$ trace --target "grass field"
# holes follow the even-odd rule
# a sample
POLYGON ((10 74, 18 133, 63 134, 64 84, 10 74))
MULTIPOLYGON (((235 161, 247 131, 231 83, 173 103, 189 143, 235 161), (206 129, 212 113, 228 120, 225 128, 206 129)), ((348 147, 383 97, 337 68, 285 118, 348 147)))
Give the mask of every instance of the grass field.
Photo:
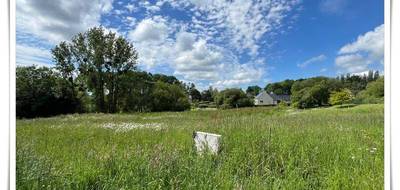
POLYGON ((129 114, 97 114, 69 115, 43 119, 17 120, 17 189, 241 189, 383 189, 384 177, 384 105, 360 105, 349 108, 325 108, 305 110, 272 107, 223 110, 129 114), (222 151, 218 156, 208 154, 196 155, 191 134, 195 130, 222 134, 222 151))

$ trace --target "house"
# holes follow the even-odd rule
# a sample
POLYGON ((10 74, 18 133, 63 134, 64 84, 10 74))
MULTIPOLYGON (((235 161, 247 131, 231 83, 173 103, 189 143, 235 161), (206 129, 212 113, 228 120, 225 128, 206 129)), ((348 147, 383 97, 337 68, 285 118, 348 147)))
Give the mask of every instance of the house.
POLYGON ((264 91, 263 91, 257 95, 254 99, 254 104, 257 105, 278 105, 281 101, 288 103, 286 104, 290 104, 290 95, 279 95, 272 93, 268 93, 264 91))

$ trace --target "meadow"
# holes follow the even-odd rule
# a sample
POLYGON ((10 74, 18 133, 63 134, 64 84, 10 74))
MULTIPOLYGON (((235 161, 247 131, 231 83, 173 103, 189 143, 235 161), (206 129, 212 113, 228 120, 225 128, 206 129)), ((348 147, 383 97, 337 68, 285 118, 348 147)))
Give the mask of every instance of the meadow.
POLYGON ((360 105, 349 108, 333 107, 301 110, 290 108, 269 107, 222 110, 205 110, 178 112, 116 114, 76 114, 45 118, 17 120, 16 173, 16 181, 17 189, 383 189, 384 178, 384 108, 382 104, 360 105), (192 137, 193 131, 201 131, 222 134, 222 149, 218 155, 207 154, 197 155, 192 137))

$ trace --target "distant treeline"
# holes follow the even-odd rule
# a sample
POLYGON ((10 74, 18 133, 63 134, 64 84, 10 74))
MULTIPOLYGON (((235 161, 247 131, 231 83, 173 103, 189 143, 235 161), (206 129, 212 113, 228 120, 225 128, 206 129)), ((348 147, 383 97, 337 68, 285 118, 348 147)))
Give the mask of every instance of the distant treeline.
MULTIPOLYGON (((270 93, 291 95, 292 106, 299 108, 305 108, 353 103, 383 103, 384 95, 384 77, 379 75, 379 71, 369 71, 368 74, 361 75, 354 75, 348 74, 339 76, 335 78, 321 77, 315 77, 306 79, 290 80, 288 79, 280 82, 270 83, 263 89, 270 93)), ((249 86, 246 91, 248 96, 254 96, 260 92, 262 88, 258 86, 249 86)))
MULTIPOLYGON (((16 68, 16 106, 17 116, 26 118, 51 116, 60 114, 98 112, 106 113, 129 112, 174 111, 183 111, 191 108, 232 108, 254 106, 254 98, 262 89, 258 86, 249 86, 245 92, 238 88, 232 88, 219 91, 211 87, 201 92, 191 83, 187 84, 180 81, 173 76, 147 73, 136 68, 138 57, 136 49, 126 39, 111 32, 106 32, 102 27, 94 27, 85 32, 75 35, 70 42, 63 41, 54 47, 51 52, 55 63, 55 67, 39 67, 33 66, 16 68)), ((268 84, 264 90, 278 94, 289 94, 292 98, 292 105, 296 107, 301 108, 348 103, 374 103, 383 101, 383 77, 379 77, 379 73, 370 71, 367 75, 361 76, 351 75, 341 76, 337 78, 317 77, 308 79, 290 80, 268 84)))

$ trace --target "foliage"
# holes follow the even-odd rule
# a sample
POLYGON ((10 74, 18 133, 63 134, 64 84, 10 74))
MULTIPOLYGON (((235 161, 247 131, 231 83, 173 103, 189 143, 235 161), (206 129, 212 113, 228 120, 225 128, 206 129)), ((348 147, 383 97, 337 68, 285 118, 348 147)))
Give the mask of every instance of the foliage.
POLYGON ((256 85, 254 86, 249 86, 246 91, 246 94, 250 96, 250 97, 254 97, 258 95, 261 91, 262 90, 261 87, 260 87, 256 85))
POLYGON ((342 84, 339 81, 325 77, 315 77, 313 78, 297 81, 293 84, 292 89, 292 95, 291 99, 293 107, 302 108, 307 108, 328 105, 329 96, 332 91, 336 91, 342 88, 342 84))
POLYGON ((230 108, 246 107, 255 105, 254 104, 253 99, 246 96, 246 95, 241 89, 231 88, 232 89, 227 89, 220 91, 216 97, 216 102, 217 106, 223 108, 223 109, 230 108))
POLYGON ((287 110, 271 107, 208 111, 119 114, 76 114, 43 119, 27 120, 16 120, 16 189, 366 189, 384 189, 384 105, 360 105, 347 109, 287 110), (198 130, 222 134, 222 150, 218 156, 204 154, 197 155, 193 146, 192 132, 198 130), (110 125, 111 121, 115 126, 110 125))
POLYGON ((201 92, 201 100, 204 101, 212 101, 214 100, 213 95, 214 91, 213 93, 213 89, 210 85, 209 89, 205 90, 201 92))
POLYGON ((165 83, 159 81, 155 83, 154 90, 152 95, 154 99, 153 111, 182 111, 186 110, 190 108, 190 104, 183 88, 177 84, 173 84, 165 83))
POLYGON ((69 82, 61 77, 55 72, 48 68, 44 67, 38 68, 34 66, 28 67, 16 67, 16 113, 17 117, 28 117, 51 116, 53 115, 80 112, 81 104, 79 100, 75 97, 74 89, 69 87, 69 82))
POLYGON ((265 88, 266 92, 270 93, 273 92, 275 94, 282 95, 282 94, 286 95, 290 95, 292 94, 291 89, 293 84, 296 81, 287 79, 288 80, 281 81, 283 82, 269 83, 265 88))
POLYGON ((340 80, 343 85, 344 88, 350 89, 353 94, 358 94, 358 93, 366 88, 367 84, 376 80, 379 78, 379 71, 377 71, 373 72, 371 69, 369 72, 368 70, 368 74, 358 75, 354 75, 348 74, 345 76, 346 75, 342 75, 336 79, 339 80, 340 80))
POLYGON ((352 102, 354 98, 352 92, 348 89, 342 89, 338 91, 336 91, 331 93, 329 99, 329 104, 334 105, 338 105, 347 104, 352 102))
POLYGON ((141 112, 152 111, 154 105, 153 100, 154 102, 153 94, 154 84, 153 79, 151 74, 144 72, 129 71, 125 73, 125 74, 121 76, 119 86, 120 84, 120 94, 117 96, 120 97, 119 103, 118 105, 120 110, 124 112, 141 112))
POLYGON ((384 99, 384 77, 380 77, 378 80, 370 82, 367 86, 366 89, 357 94, 356 98, 356 102, 361 103, 383 103, 384 99))
POLYGON ((118 111, 119 98, 121 87, 119 84, 122 75, 128 71, 134 70, 137 63, 138 55, 132 44, 121 36, 116 36, 116 34, 112 32, 106 33, 102 27, 94 27, 85 32, 75 35, 70 43, 62 42, 54 47, 52 50, 53 57, 56 63, 56 68, 66 77, 72 82, 72 74, 75 68, 72 66, 78 65, 79 74, 86 81, 88 90, 93 92, 94 99, 96 107, 96 111, 103 112, 109 112, 113 113, 118 111))
POLYGON ((188 93, 190 97, 192 102, 197 102, 202 100, 201 93, 196 89, 194 84, 192 82, 188 90, 188 93))

